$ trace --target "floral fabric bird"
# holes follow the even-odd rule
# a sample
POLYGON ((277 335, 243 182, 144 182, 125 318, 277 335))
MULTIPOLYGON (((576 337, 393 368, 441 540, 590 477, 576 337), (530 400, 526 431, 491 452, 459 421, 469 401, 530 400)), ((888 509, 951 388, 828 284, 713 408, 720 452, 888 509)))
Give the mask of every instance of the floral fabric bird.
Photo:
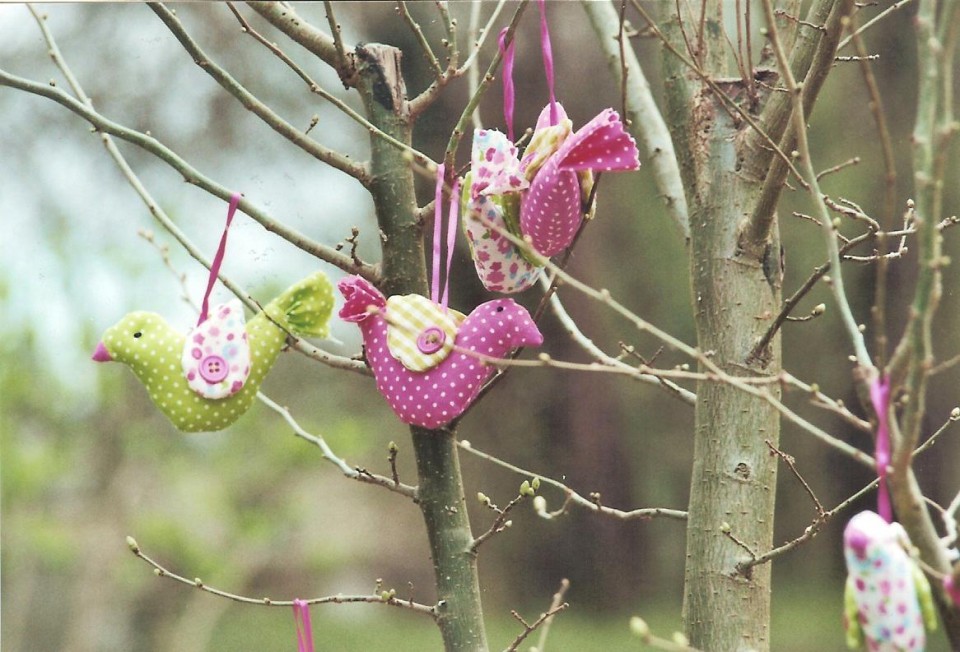
POLYGON ((845 621, 847 646, 853 649, 863 648, 864 642, 868 651, 890 652, 922 651, 925 646, 925 625, 932 630, 936 628, 936 618, 929 584, 923 573, 907 552, 910 547, 909 538, 900 524, 887 522, 875 512, 867 510, 855 515, 848 523, 844 532, 844 551, 848 574, 845 591, 845 621))
POLYGON ((478 275, 488 291, 515 293, 530 287, 537 279, 542 268, 537 261, 528 259, 519 248, 502 235, 504 231, 527 240, 539 254, 550 257, 569 247, 584 218, 583 211, 591 192, 596 172, 634 170, 640 166, 636 144, 613 109, 606 109, 575 133, 561 104, 555 104, 557 122, 551 125, 551 105, 545 107, 522 158, 518 158, 517 148, 504 134, 495 130, 478 130, 474 136, 471 159, 471 171, 464 182, 464 227, 478 275))
POLYGON ((209 318, 187 335, 174 329, 158 314, 147 312, 131 312, 104 333, 92 357, 97 362, 116 361, 128 365, 145 387, 151 399, 177 429, 186 432, 218 431, 229 426, 249 409, 264 378, 277 359, 285 343, 287 332, 300 336, 326 337, 333 308, 332 285, 324 273, 317 272, 287 289, 244 325, 242 310, 238 301, 216 307, 209 318))
POLYGON ((527 310, 508 298, 483 303, 466 316, 449 310, 450 322, 441 324, 422 317, 443 309, 436 304, 425 312, 414 310, 416 318, 396 314, 409 308, 404 301, 417 295, 387 298, 371 284, 359 276, 349 276, 340 281, 338 287, 346 301, 339 314, 342 319, 358 324, 362 334, 366 358, 375 376, 378 389, 403 423, 434 429, 443 426, 463 413, 476 397, 484 382, 496 371, 492 365, 482 363, 477 355, 501 359, 516 347, 542 345, 543 337, 527 310), (426 366, 403 362, 401 352, 404 348, 409 352, 415 349, 426 356, 440 354, 426 366), (390 344, 391 329, 406 330, 406 345, 390 344))

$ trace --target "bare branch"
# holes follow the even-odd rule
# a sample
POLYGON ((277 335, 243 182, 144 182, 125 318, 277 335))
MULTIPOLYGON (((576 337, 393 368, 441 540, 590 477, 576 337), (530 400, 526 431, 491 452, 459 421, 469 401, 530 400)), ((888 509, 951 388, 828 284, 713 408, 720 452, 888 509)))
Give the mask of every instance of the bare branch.
POLYGON ((248 6, 282 32, 336 70, 345 88, 356 87, 357 71, 352 57, 348 57, 347 61, 341 62, 337 47, 332 36, 324 32, 302 19, 294 10, 290 4, 283 2, 249 1, 248 6))
MULTIPOLYGON (((293 599, 274 600, 269 598, 254 598, 229 592, 207 585, 199 578, 189 579, 171 571, 144 553, 134 538, 127 536, 127 544, 133 554, 153 568, 155 576, 167 578, 222 598, 248 605, 271 607, 293 607, 293 599)), ((360 603, 382 604, 407 610, 429 617, 435 621, 439 616, 437 605, 430 606, 407 600, 397 599, 393 593, 385 591, 378 595, 339 595, 314 598, 303 600, 308 605, 360 603)))
POLYGON ((210 59, 194 40, 188 35, 178 17, 164 5, 159 3, 148 3, 148 5, 166 25, 199 67, 210 75, 217 83, 238 100, 250 111, 278 133, 295 145, 315 158, 353 177, 366 187, 370 185, 369 171, 366 165, 352 161, 348 157, 318 143, 282 118, 249 91, 220 66, 210 59))
POLYGON ((630 132, 643 147, 645 156, 650 162, 659 194, 664 199, 668 215, 685 241, 689 239, 689 217, 685 194, 675 151, 667 126, 657 106, 648 82, 632 47, 623 46, 621 60, 621 48, 616 39, 620 26, 619 15, 609 1, 582 0, 582 5, 598 38, 598 42, 613 75, 625 89, 625 112, 623 117, 630 132))

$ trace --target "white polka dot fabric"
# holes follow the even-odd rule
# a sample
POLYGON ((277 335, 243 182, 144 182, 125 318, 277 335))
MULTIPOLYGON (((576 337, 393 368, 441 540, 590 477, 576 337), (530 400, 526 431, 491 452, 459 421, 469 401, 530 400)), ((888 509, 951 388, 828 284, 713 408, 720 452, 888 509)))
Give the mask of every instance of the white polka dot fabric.
POLYGON ((339 282, 338 287, 346 301, 339 314, 344 320, 357 323, 362 333, 366 359, 374 373, 377 387, 399 419, 405 423, 432 429, 440 428, 463 413, 476 397, 484 382, 496 371, 492 365, 482 363, 473 353, 502 359, 516 347, 542 345, 543 337, 527 311, 510 299, 499 299, 481 304, 464 319, 457 332, 453 351, 440 363, 424 372, 411 371, 391 354, 386 341, 387 324, 390 318, 386 299, 372 284, 358 276, 349 276, 339 282))
POLYGON ((910 544, 905 531, 899 523, 888 523, 874 511, 866 510, 852 517, 844 530, 844 554, 848 571, 845 601, 845 622, 848 632, 848 642, 855 647, 861 647, 864 641, 868 650, 896 652, 919 651, 925 648, 924 611, 928 611, 928 620, 935 624, 932 600, 928 581, 907 552, 910 544))
MULTIPOLYGON (((249 409, 264 378, 277 359, 286 341, 286 334, 275 321, 299 335, 325 336, 333 306, 332 286, 325 275, 318 272, 290 288, 266 306, 265 310, 252 318, 243 329, 249 345, 249 374, 240 389, 219 399, 205 397, 191 389, 181 363, 181 356, 186 346, 186 336, 172 327, 158 314, 147 312, 131 312, 104 333, 94 359, 102 361, 111 360, 128 365, 145 387, 151 399, 176 428, 184 432, 218 431, 230 425, 249 409)), ((222 369, 210 367, 206 371, 214 376, 224 373, 222 369)))

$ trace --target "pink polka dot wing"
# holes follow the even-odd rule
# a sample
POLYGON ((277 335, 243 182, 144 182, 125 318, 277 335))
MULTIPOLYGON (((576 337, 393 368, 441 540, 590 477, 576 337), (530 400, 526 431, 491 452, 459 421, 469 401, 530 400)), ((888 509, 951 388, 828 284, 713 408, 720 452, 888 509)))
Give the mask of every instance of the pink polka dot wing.
POLYGON ((911 543, 899 523, 888 523, 876 513, 866 510, 855 515, 848 523, 844 532, 844 553, 848 574, 845 591, 845 623, 848 646, 859 649, 865 643, 868 650, 895 652, 920 651, 925 647, 925 624, 933 630, 937 624, 928 581, 908 552, 911 543))
MULTIPOLYGON (((374 374, 379 391, 402 422, 430 429, 440 428, 462 414, 476 398, 484 383, 496 371, 492 365, 482 363, 478 356, 503 358, 513 349, 524 346, 540 346, 544 338, 526 310, 511 299, 499 299, 481 304, 458 323, 449 352, 428 368, 418 371, 409 368, 392 352, 388 339, 388 328, 394 325, 387 299, 371 284, 359 276, 349 276, 339 282, 338 287, 346 302, 338 314, 343 320, 358 323, 362 335, 366 359, 374 374)), ((425 356, 431 356, 442 350, 445 338, 450 337, 447 323, 443 327, 427 324, 409 335, 409 342, 415 342, 425 356)))
MULTIPOLYGON (((584 178, 592 185, 591 173, 636 170, 639 166, 638 150, 632 137, 626 132, 617 111, 606 109, 581 128, 562 141, 558 149, 548 157, 536 173, 522 201, 520 220, 521 231, 541 254, 551 257, 569 247, 583 219, 583 206, 586 200, 584 178)), ((542 127, 549 112, 549 106, 542 111, 537 129, 553 129, 556 127, 542 127)), ((521 166, 527 171, 534 159, 525 153, 521 166)), ((561 122, 566 119, 565 113, 560 110, 561 122)))

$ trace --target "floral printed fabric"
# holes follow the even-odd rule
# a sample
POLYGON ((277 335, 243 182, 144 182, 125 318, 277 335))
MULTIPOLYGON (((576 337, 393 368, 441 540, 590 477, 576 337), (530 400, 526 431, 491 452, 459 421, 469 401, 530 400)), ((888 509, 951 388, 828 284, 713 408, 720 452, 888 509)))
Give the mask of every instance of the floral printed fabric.
POLYGON ((887 522, 874 512, 867 510, 855 515, 846 526, 844 533, 844 548, 847 570, 845 623, 847 630, 847 643, 852 648, 861 647, 864 638, 868 650, 892 652, 923 651, 925 644, 924 615, 932 630, 936 625, 928 582, 907 551, 910 545, 908 537, 900 524, 887 522))
POLYGON ((232 395, 242 388, 250 372, 250 349, 245 328, 245 319, 240 301, 235 299, 214 309, 206 320, 197 326, 187 335, 181 358, 181 364, 189 387, 204 398, 219 399, 232 395))

